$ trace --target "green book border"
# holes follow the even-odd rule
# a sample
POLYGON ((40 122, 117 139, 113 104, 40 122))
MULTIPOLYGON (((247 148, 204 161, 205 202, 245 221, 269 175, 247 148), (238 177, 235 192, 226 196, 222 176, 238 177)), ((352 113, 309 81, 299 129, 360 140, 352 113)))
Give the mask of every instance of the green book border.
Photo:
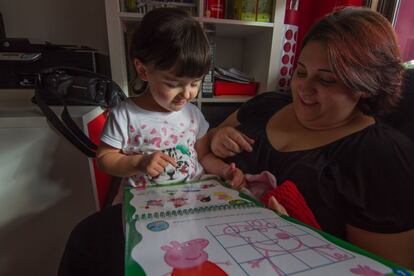
MULTIPOLYGON (((123 205, 125 217, 125 240, 125 260, 124 262, 125 276, 133 276, 146 275, 146 274, 142 267, 130 257, 132 250, 142 239, 142 235, 136 231, 135 224, 136 219, 130 220, 133 216, 135 212, 135 208, 129 204, 133 197, 133 195, 130 190, 134 187, 125 187, 124 194, 124 203, 123 205)), ((291 222, 305 227, 316 232, 329 241, 340 247, 370 258, 394 270, 402 269, 414 276, 414 272, 398 265, 391 261, 376 255, 348 242, 308 225, 289 216, 279 214, 274 211, 275 214, 291 222)), ((206 179, 183 183, 179 183, 168 185, 169 186, 178 186, 186 184, 198 183, 207 180, 213 179, 225 187, 231 188, 228 184, 215 177, 211 177, 206 179)), ((239 196, 242 198, 252 202, 258 207, 267 208, 261 202, 242 192, 239 192, 239 196)), ((392 273, 386 275, 398 275, 393 273, 392 273)))

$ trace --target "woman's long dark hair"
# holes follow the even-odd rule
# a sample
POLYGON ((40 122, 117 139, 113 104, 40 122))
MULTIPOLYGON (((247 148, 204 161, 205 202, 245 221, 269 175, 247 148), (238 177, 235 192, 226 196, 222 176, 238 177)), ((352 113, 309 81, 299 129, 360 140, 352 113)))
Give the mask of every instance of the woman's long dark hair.
POLYGON ((393 109, 400 101, 404 70, 401 63, 400 54, 395 34, 391 25, 387 19, 378 13, 366 8, 345 8, 327 15, 314 25, 304 39, 303 48, 309 41, 320 41, 326 46, 330 65, 338 78, 354 93, 363 93, 367 97, 361 97, 359 104, 360 110, 366 114, 377 115, 385 114, 393 109))

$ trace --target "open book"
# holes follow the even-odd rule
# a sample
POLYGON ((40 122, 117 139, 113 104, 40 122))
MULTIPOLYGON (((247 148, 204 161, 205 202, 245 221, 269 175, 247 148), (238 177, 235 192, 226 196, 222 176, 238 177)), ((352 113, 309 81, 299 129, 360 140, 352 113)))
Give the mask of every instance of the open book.
POLYGON ((411 275, 407 271, 330 235, 313 229, 285 216, 281 217, 271 210, 262 207, 259 203, 247 196, 225 186, 215 178, 197 182, 165 186, 151 187, 144 190, 126 187, 124 211, 126 223, 125 275, 294 275, 411 275))

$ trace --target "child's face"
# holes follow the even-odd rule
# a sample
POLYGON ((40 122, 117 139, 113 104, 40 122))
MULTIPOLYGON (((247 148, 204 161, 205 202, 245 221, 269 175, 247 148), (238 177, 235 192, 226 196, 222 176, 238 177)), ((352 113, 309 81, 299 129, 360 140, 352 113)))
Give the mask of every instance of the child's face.
POLYGON ((202 77, 196 78, 176 77, 175 71, 174 67, 168 70, 163 71, 154 69, 152 65, 144 66, 145 72, 144 80, 148 81, 148 87, 154 103, 158 105, 160 109, 159 111, 178 111, 183 108, 186 104, 197 96, 202 81, 202 77))

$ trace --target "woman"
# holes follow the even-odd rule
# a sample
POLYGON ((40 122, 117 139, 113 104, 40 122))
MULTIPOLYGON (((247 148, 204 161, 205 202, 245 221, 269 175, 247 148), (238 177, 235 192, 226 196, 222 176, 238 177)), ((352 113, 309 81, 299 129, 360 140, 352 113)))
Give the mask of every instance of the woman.
POLYGON ((414 193, 414 143, 403 134, 383 123, 379 118, 396 106, 400 99, 403 69, 400 63, 398 47, 392 27, 386 19, 379 14, 368 9, 346 8, 325 17, 312 28, 304 40, 303 46, 291 84, 292 99, 276 93, 264 93, 254 98, 225 120, 218 128, 211 132, 211 149, 217 156, 226 157, 243 171, 252 174, 267 170, 274 174, 280 186, 263 198, 267 200, 272 195, 278 195, 288 213, 306 212, 322 230, 343 238, 359 246, 407 267, 414 268, 414 214, 411 210, 414 193), (294 210, 298 198, 304 201, 300 205, 301 210, 294 210), (283 197, 277 189, 283 189, 283 197))

